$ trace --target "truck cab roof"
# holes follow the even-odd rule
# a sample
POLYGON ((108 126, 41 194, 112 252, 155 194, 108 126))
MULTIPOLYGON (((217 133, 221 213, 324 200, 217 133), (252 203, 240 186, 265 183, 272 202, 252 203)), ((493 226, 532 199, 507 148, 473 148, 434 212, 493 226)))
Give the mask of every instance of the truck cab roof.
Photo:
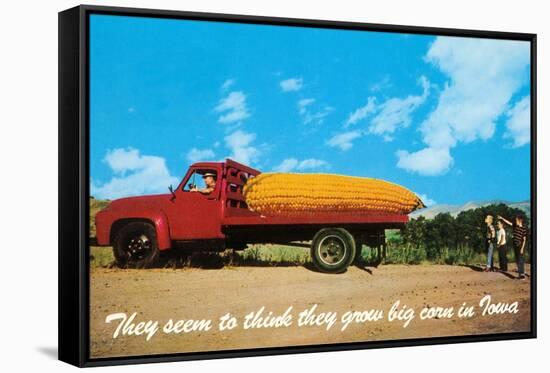
POLYGON ((219 168, 220 166, 240 171, 245 172, 252 175, 257 175, 262 172, 258 170, 246 165, 233 160, 228 157, 225 161, 221 162, 197 162, 193 163, 190 167, 195 168, 219 168))

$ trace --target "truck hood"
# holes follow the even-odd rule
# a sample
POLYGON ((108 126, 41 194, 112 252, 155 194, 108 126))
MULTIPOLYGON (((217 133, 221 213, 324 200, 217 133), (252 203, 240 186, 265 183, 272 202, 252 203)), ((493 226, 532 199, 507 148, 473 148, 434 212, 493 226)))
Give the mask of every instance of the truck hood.
POLYGON ((122 198, 114 200, 109 205, 110 209, 123 209, 129 207, 135 208, 138 207, 159 207, 169 201, 171 196, 170 194, 160 194, 158 195, 153 195, 130 197, 122 198))

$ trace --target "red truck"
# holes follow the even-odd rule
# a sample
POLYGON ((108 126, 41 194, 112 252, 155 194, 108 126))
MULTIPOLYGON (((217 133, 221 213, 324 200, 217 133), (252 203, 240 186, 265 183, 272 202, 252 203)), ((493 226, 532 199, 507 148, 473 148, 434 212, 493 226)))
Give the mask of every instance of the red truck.
POLYGON ((96 215, 97 244, 101 246, 112 246, 117 265, 124 267, 149 267, 153 265, 162 251, 179 248, 196 251, 222 251, 226 249, 245 249, 248 243, 270 243, 303 246, 308 241, 313 263, 321 272, 336 273, 345 271, 360 255, 362 243, 376 248, 385 243, 384 229, 401 229, 409 219, 407 214, 345 215, 341 214, 297 217, 265 216, 248 208, 242 190, 248 178, 258 175, 260 171, 227 158, 226 162, 200 162, 192 164, 178 187, 166 194, 131 197, 114 200, 96 215), (191 191, 206 173, 214 174, 217 180, 213 191, 207 194, 191 191))

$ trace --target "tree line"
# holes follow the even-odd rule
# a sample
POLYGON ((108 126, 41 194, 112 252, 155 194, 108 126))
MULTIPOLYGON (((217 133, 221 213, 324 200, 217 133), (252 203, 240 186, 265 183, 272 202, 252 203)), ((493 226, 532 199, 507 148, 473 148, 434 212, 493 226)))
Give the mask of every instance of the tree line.
MULTIPOLYGON (((486 257, 486 249, 485 242, 486 226, 484 222, 486 215, 493 215, 495 219, 495 227, 499 215, 513 222, 515 216, 522 215, 529 229, 530 225, 530 218, 523 210, 500 203, 460 212, 456 217, 448 213, 439 213, 432 219, 427 219, 422 216, 410 220, 399 234, 390 235, 387 240, 387 253, 386 262, 401 263, 418 263, 424 261, 437 262, 451 264, 468 264, 476 262, 483 262, 486 257)), ((510 260, 514 260, 512 246, 512 227, 505 225, 510 260)), ((526 260, 530 262, 530 255, 531 241, 529 236, 527 243, 526 260)))

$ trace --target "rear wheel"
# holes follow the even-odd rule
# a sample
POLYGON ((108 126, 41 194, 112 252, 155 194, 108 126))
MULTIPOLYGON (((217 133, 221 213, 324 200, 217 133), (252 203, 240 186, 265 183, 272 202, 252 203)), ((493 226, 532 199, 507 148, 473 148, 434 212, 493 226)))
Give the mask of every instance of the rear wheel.
POLYGON ((354 260, 356 256, 356 250, 355 241, 352 235, 346 230, 342 228, 326 228, 319 231, 312 240, 311 253, 312 260, 317 269, 326 273, 340 273, 345 271, 354 260))
POLYGON ((152 224, 144 222, 131 222, 122 227, 116 235, 113 247, 113 252, 118 266, 122 268, 148 268, 153 266, 156 262, 159 256, 159 252, 155 229, 152 224))

